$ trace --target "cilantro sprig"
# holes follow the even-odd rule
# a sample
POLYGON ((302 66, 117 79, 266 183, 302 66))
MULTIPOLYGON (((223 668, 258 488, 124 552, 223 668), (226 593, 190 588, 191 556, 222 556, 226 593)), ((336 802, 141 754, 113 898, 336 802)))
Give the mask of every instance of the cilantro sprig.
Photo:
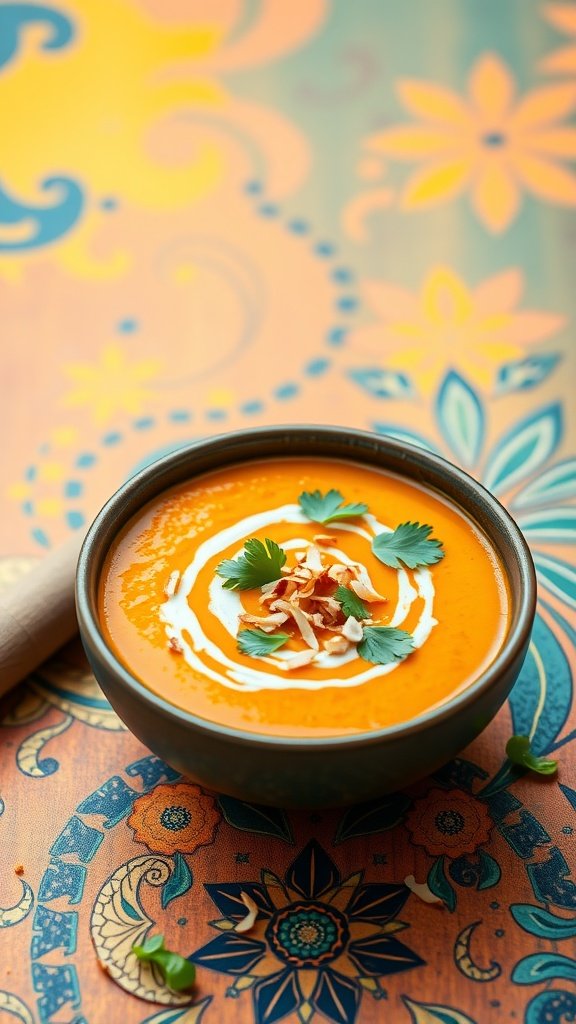
POLYGON ((398 569, 404 566, 411 569, 435 564, 443 558, 442 542, 430 537, 433 527, 412 522, 407 522, 399 525, 392 533, 381 533, 372 540, 372 550, 375 556, 384 564, 394 569, 398 569))
POLYGON ((280 648, 290 639, 290 635, 282 632, 270 634, 258 629, 244 629, 239 632, 237 639, 237 646, 241 653, 252 656, 263 656, 272 653, 280 648))
POLYGON ((331 489, 324 496, 319 489, 312 492, 303 492, 298 499, 301 509, 309 520, 324 524, 344 519, 353 518, 363 515, 368 511, 368 505, 364 503, 354 503, 344 504, 344 497, 337 489, 331 489))
POLYGON ((153 964, 157 966, 167 986, 175 991, 185 991, 193 985, 196 973, 194 964, 179 954, 166 950, 164 943, 164 936, 160 934, 148 939, 141 945, 132 945, 132 951, 139 960, 153 964))
POLYGON ((364 660, 383 665, 402 660, 414 651, 414 644, 412 635, 406 631, 386 626, 366 626, 363 630, 363 639, 359 643, 357 649, 358 653, 364 660))
POLYGON ((253 538, 246 541, 244 545, 244 554, 235 559, 224 559, 216 568, 216 573, 224 579, 223 588, 230 590, 243 590, 259 588, 268 583, 275 581, 281 577, 281 570, 286 562, 286 555, 276 542, 267 538, 263 541, 253 538))
POLYGON ((558 761, 535 755, 531 750, 530 737, 523 735, 514 735, 508 741, 506 745, 506 755, 512 763, 528 769, 543 775, 553 775, 557 770, 558 761))
POLYGON ((343 614, 347 617, 352 616, 359 620, 370 618, 370 614, 362 601, 354 592, 346 587, 339 585, 334 594, 334 599, 340 603, 343 614))

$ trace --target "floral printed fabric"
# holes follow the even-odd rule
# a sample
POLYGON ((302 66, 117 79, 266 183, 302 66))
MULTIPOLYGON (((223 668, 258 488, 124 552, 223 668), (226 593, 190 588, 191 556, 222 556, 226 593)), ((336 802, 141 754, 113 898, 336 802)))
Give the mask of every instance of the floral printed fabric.
POLYGON ((531 546, 539 581, 538 615, 523 672, 506 706, 469 749, 412 789, 358 806, 313 814, 257 806, 200 788, 141 747, 113 714, 74 643, 41 668, 2 706, 0 725, 0 1015, 29 1024, 97 1024, 107 1018, 133 1024, 323 1024, 481 1024, 513 1018, 521 1024, 559 1024, 575 1017, 576 803, 573 684, 576 595, 573 329, 576 315, 573 278, 576 189, 576 4, 571 0, 485 0, 481 3, 308 0, 304 3, 234 0, 57 0, 0 4, 0 133, 5 142, 0 187, 0 298, 2 314, 2 587, 90 520, 118 483, 167 451, 214 432, 274 422, 335 422, 391 435, 438 452, 481 480, 513 513, 531 546), (133 944, 159 932, 198 968, 192 994, 172 993, 130 952, 133 944), (531 736, 533 751, 559 759, 558 777, 536 780, 507 763, 504 744, 513 732, 531 736), (256 907, 254 925, 238 932, 250 906, 256 907))

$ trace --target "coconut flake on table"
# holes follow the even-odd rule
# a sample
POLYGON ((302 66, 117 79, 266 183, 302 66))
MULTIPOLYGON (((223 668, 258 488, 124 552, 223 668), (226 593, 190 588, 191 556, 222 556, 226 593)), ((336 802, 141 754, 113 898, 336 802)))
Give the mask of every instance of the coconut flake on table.
POLYGON ((239 895, 241 900, 246 908, 248 912, 245 917, 236 924, 234 930, 238 933, 248 932, 255 924, 258 913, 258 906, 252 897, 242 890, 239 895))
POLYGON ((424 902, 430 904, 443 904, 443 900, 433 893, 426 882, 418 883, 416 880, 414 875, 409 875, 404 880, 404 884, 420 899, 424 902))

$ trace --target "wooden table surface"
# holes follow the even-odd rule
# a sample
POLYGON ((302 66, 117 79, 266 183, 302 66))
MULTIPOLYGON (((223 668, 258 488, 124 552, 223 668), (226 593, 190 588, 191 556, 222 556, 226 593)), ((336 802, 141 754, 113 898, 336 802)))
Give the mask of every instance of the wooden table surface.
POLYGON ((355 0, 56 0, 0 4, 0 326, 2 401, 0 579, 5 585, 88 521, 120 481, 153 458, 192 439, 242 426, 293 422, 340 423, 406 438, 439 452, 482 480, 512 510, 531 544, 540 580, 539 611, 529 656, 507 707, 462 756, 409 791, 364 806, 318 814, 272 811, 203 792, 162 763, 126 732, 102 696, 74 644, 30 678, 3 706, 0 733, 0 1018, 31 1024, 223 1024, 378 1024, 560 1023, 575 1019, 576 717, 571 705, 576 578, 573 559, 576 490, 574 370, 576 203, 576 3, 533 0, 355 0), (192 997, 177 998, 135 966, 129 947, 152 927, 197 963, 198 983, 192 997), (534 749, 559 758, 559 776, 548 780, 509 772, 503 748, 512 732, 530 733, 534 749), (235 933, 240 891, 255 894, 263 912, 254 933, 235 933), (404 883, 410 873, 440 894, 443 908, 424 904, 404 883))

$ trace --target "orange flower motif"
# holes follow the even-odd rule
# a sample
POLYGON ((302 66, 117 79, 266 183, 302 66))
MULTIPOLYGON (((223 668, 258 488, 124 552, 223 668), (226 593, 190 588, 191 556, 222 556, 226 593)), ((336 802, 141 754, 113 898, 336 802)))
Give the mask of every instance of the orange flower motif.
POLYGON ((471 288, 448 267, 438 266, 429 270, 418 295, 385 281, 367 281, 362 289, 366 303, 377 316, 379 322, 357 329, 354 350, 373 353, 388 368, 409 373, 417 369, 418 386, 425 392, 434 386, 447 365, 460 370, 466 377, 487 388, 493 384, 495 370, 503 362, 520 358, 525 354, 525 347, 557 332, 565 322, 563 316, 534 310, 516 310, 523 288, 522 272, 514 268, 498 274, 471 288))
POLYGON ((423 798, 415 802, 406 820, 405 824, 412 836, 413 843, 423 847, 430 855, 435 857, 444 855, 452 859, 468 854, 473 854, 478 847, 489 840, 492 824, 488 809, 485 805, 469 794, 457 789, 449 790, 433 789, 423 798))
POLYGON ((367 148, 400 160, 419 161, 424 164, 409 180, 402 194, 401 205, 410 210, 437 205, 470 188, 472 206, 482 223, 493 232, 503 232, 514 219, 520 207, 522 188, 538 197, 561 205, 576 206, 576 175, 560 162, 576 158, 576 129, 561 123, 576 105, 576 84, 560 83, 538 87, 516 101, 514 80, 508 68, 496 54, 485 54, 474 65, 469 80, 469 96, 467 102, 454 93, 433 83, 408 80, 400 82, 398 89, 403 103, 422 122, 409 126, 395 126, 367 139, 367 148))
POLYGON ((199 847, 213 842, 216 829, 221 817, 213 798, 196 785, 184 783, 176 785, 160 785, 135 801, 132 813, 128 819, 128 824, 134 831, 135 840, 144 844, 153 852, 171 855, 178 853, 194 853, 199 847))
POLYGON ((553 3, 545 6, 543 13, 547 21, 560 31, 566 33, 573 38, 572 42, 544 58, 539 65, 542 71, 576 76, 576 4, 553 3))

